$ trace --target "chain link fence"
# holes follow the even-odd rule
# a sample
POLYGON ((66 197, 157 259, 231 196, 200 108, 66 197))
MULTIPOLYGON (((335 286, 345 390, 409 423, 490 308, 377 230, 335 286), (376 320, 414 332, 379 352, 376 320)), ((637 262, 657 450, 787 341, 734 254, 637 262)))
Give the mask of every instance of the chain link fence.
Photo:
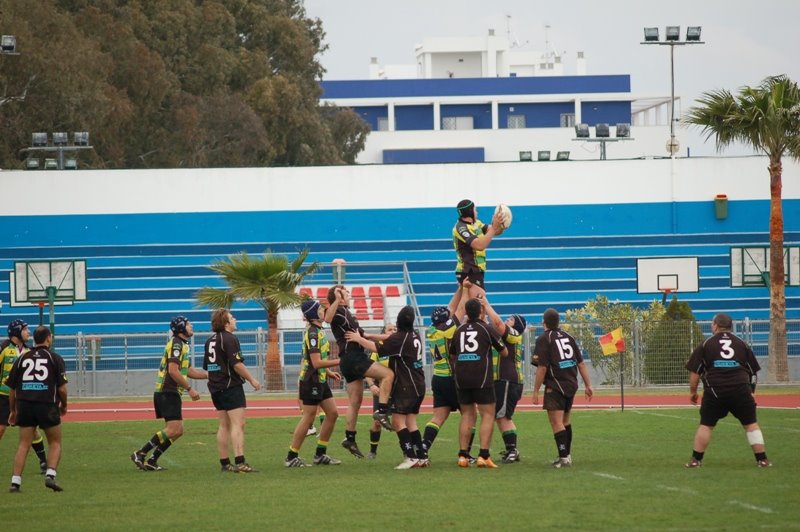
MULTIPOLYGON (((596 386, 618 386, 621 380, 625 385, 639 387, 686 384, 689 380, 684 364, 692 350, 711 334, 711 321, 664 321, 655 322, 636 321, 622 326, 627 349, 623 354, 603 355, 597 338, 607 332, 597 324, 585 323, 578 324, 562 323, 562 327, 577 339, 596 386)), ((152 394, 158 369, 169 335, 157 333, 130 333, 132 334, 61 335, 56 337, 54 349, 65 358, 71 395, 83 397, 146 396, 152 394)), ((269 371, 281 385, 278 391, 293 392, 297 390, 297 382, 300 366, 303 329, 278 330, 279 367, 267 367, 265 354, 268 346, 267 330, 260 328, 256 330, 237 331, 246 365, 254 375, 265 384, 269 371)), ((745 320, 737 322, 734 332, 751 345, 762 367, 762 381, 766 373, 769 320, 745 320)), ((800 320, 787 320, 787 339, 790 362, 790 376, 793 382, 800 382, 800 320)), ((543 329, 531 327, 524 335, 523 365, 527 390, 533 381, 535 369, 529 362, 536 335, 541 334, 543 329)), ((192 367, 202 367, 205 337, 192 337, 189 342, 192 367)), ((426 346, 425 372, 430 378, 432 362, 426 346)), ((333 357, 338 356, 335 342, 329 331, 333 357)), ((205 389, 204 381, 194 383, 202 393, 205 389)), ((419 328, 420 337, 425 339, 425 328, 419 328)), ((343 389, 343 384, 332 384, 333 389, 343 389)))

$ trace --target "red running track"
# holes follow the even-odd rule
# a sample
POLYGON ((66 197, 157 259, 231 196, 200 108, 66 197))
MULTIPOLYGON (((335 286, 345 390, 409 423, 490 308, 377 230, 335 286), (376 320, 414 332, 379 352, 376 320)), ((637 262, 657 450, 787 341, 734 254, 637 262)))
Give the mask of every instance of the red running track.
MULTIPOLYGON (((93 402, 72 403, 64 422, 131 421, 149 420, 155 418, 151 401, 113 402, 93 402)), ((248 398, 248 418, 295 416, 299 413, 297 401, 293 399, 248 398)), ((692 407, 687 395, 633 395, 624 397, 624 406, 631 408, 655 408, 692 407)), ((800 394, 758 394, 756 399, 760 408, 800 408, 800 394)), ((210 400, 203 400, 192 402, 185 398, 183 404, 183 414, 185 419, 216 419, 216 413, 210 400)), ((592 401, 587 401, 580 393, 576 398, 575 403, 576 408, 605 409, 618 409, 621 404, 619 395, 609 395, 595 396, 592 401)), ((532 410, 541 409, 540 405, 532 405, 530 395, 525 395, 516 410, 532 410)), ((432 397, 427 397, 422 406, 422 412, 432 412, 432 397)), ((340 411, 344 412, 347 406, 346 397, 335 398, 340 411)), ((361 411, 367 414, 371 409, 371 401, 366 396, 361 411)))

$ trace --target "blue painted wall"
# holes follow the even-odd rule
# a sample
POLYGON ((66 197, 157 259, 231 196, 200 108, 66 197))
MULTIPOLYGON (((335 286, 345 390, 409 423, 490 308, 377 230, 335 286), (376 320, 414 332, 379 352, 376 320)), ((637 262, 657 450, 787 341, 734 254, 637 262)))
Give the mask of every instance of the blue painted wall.
POLYGON ((582 110, 581 122, 588 124, 593 127, 598 123, 606 123, 612 125, 621 122, 630 123, 631 111, 631 106, 630 102, 582 102, 581 108, 582 110))
POLYGON ((474 148, 452 148, 383 150, 383 163, 388 164, 413 164, 450 163, 485 162, 485 153, 482 147, 474 148))
MULTIPOLYGON (((507 119, 509 115, 524 115, 526 118, 526 127, 530 128, 537 127, 560 127, 560 120, 561 114, 570 113, 574 114, 574 105, 567 102, 560 103, 512 104, 503 104, 498 106, 499 123, 499 127, 503 129, 507 128, 507 119), (510 108, 514 109, 512 112, 510 108)), ((621 116, 621 121, 626 120, 630 120, 630 112, 627 117, 621 116)))
POLYGON ((434 126, 433 121, 433 105, 413 105, 411 106, 395 106, 395 128, 398 131, 413 130, 432 130, 434 126))

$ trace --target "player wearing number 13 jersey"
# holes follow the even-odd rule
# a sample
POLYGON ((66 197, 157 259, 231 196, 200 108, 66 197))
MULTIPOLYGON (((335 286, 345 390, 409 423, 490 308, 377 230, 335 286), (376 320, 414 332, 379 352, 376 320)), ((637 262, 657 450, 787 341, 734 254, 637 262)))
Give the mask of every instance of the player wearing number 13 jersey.
POLYGON ((757 421, 755 401, 753 397, 755 377, 760 367, 749 346, 731 332, 732 321, 729 315, 717 313, 712 322, 712 336, 695 349, 686 364, 686 368, 690 373, 690 401, 696 405, 698 398, 697 389, 700 379, 703 379, 704 389, 700 411, 700 424, 695 435, 692 460, 686 466, 692 468, 700 466, 706 449, 710 441, 712 431, 719 419, 725 418, 729 411, 740 421, 759 467, 766 467, 771 465, 766 455, 763 436, 757 421))
POLYGON ((537 368, 533 390, 533 404, 538 404, 538 393, 541 386, 545 385, 543 408, 547 411, 559 455, 552 465, 556 468, 572 465, 571 453, 572 431, 570 416, 574 397, 578 388, 577 376, 579 372, 584 382, 586 399, 591 399, 593 392, 588 373, 576 340, 570 335, 559 328, 560 319, 557 310, 550 308, 545 311, 543 317, 544 333, 538 337, 535 344, 532 362, 537 368))

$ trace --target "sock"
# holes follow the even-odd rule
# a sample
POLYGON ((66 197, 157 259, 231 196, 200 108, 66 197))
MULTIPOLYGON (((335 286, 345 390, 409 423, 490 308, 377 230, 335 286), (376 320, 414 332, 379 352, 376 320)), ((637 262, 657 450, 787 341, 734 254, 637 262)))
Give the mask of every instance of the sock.
POLYGON ((397 432, 398 437, 401 450, 406 457, 411 458, 416 458, 411 440, 411 436, 410 432, 407 428, 403 428, 403 429, 397 432))
POLYGON ((481 448, 480 450, 479 448, 479 457, 486 459, 489 459, 490 457, 489 449, 485 449, 481 448))
POLYGON ((138 454, 146 455, 148 453, 153 449, 157 448, 161 442, 167 441, 166 432, 162 430, 154 434, 152 438, 138 451, 138 454))
POLYGON ((460 449, 458 455, 460 457, 464 457, 469 458, 470 455, 469 454, 468 450, 462 449, 460 449))
POLYGON ((567 449, 568 455, 571 454, 572 434, 572 427, 570 423, 569 425, 565 425, 565 429, 567 432, 567 449))
POLYGON ((502 438, 505 444, 506 451, 510 451, 516 449, 517 437, 516 430, 512 429, 502 433, 502 438))
POLYGON ((290 446, 287 456, 286 461, 288 461, 293 460, 293 459, 298 457, 299 453, 299 449, 295 449, 291 447, 290 446))
POLYGON ((378 412, 385 413, 387 413, 388 409, 388 403, 380 403, 379 401, 378 406, 378 412))
POLYGON ((22 479, 21 475, 13 475, 11 481, 11 485, 21 486, 22 480, 22 479))
POLYGON ((39 460, 40 464, 46 464, 47 461, 45 447, 44 448, 43 437, 40 435, 37 436, 39 437, 32 442, 32 447, 36 454, 39 460))
POLYGON ((46 477, 50 478, 55 479, 55 478, 57 474, 55 469, 51 468, 48 467, 47 471, 46 472, 46 477))
POLYGON ((231 464, 229 458, 226 457, 219 460, 220 463, 222 467, 225 467, 231 464))
POLYGON ((240 455, 235 457, 235 464, 238 465, 243 464, 245 463, 245 459, 244 455, 240 455))
POLYGON ((315 456, 321 456, 327 453, 327 447, 329 442, 327 441, 318 440, 316 450, 315 456))
POLYGON ((170 439, 165 439, 167 440, 157 446, 149 460, 152 463, 156 463, 162 454, 167 451, 173 442, 174 441, 170 439))
POLYGON ((755 454, 755 458, 757 461, 766 460, 767 460, 767 457, 766 452, 762 452, 760 453, 753 453, 755 454))
POLYGON ((370 453, 377 453, 379 443, 381 436, 381 430, 374 432, 370 431, 370 453))
POLYGON ((356 431, 350 431, 346 430, 345 432, 346 440, 355 443, 356 439, 356 431))
POLYGON ((423 445, 427 451, 430 449, 437 436, 440 429, 440 426, 430 421, 425 427, 423 438, 423 445))
POLYGON ((415 457, 419 459, 427 459, 428 455, 427 451, 423 446, 422 441, 422 437, 420 432, 418 429, 410 433, 412 445, 414 449, 415 453, 415 457))
POLYGON ((467 450, 469 455, 471 453, 471 449, 473 445, 476 431, 475 427, 471 427, 471 433, 467 450))
POLYGON ((559 455, 560 458, 565 458, 570 454, 567 447, 568 441, 567 430, 563 430, 554 434, 554 439, 555 439, 559 455))
POLYGON ((702 461, 704 456, 704 452, 700 452, 696 451, 693 450, 692 456, 695 460, 700 461, 702 461))

